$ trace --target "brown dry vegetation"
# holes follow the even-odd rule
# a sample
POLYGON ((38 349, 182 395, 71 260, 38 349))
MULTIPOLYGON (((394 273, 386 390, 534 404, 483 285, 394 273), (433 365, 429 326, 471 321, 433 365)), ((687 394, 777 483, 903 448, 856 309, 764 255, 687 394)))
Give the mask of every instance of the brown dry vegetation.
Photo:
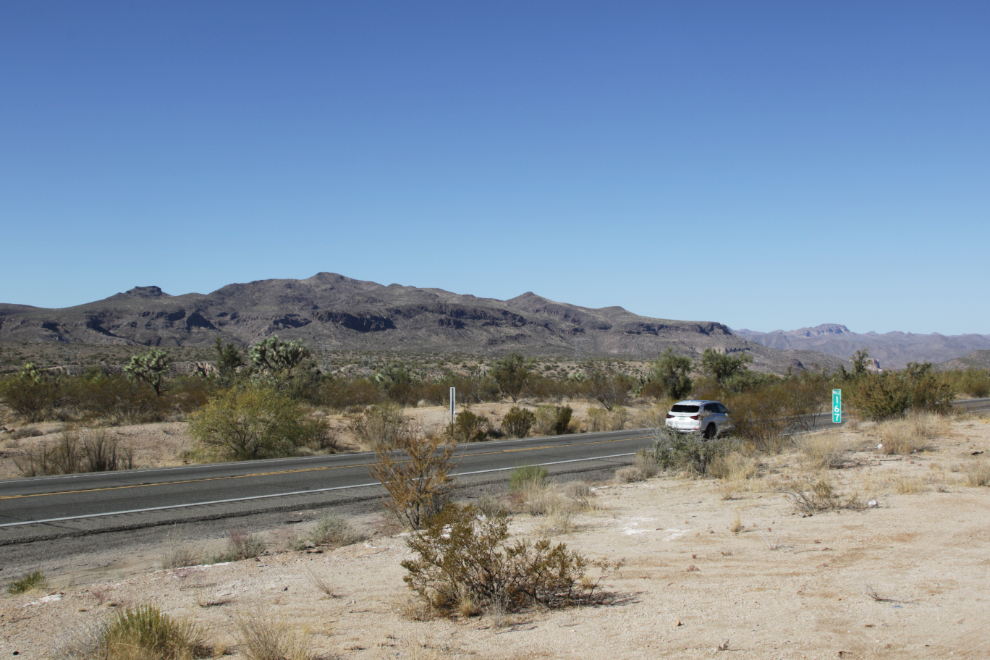
POLYGON ((159 565, 135 565, 124 575, 49 575, 49 590, 0 598, 0 654, 37 658, 59 657, 57 649, 125 606, 153 602, 172 618, 196 623, 214 650, 238 659, 252 655, 250 634, 276 636, 294 657, 379 659, 387 657, 488 659, 710 657, 724 652, 732 658, 855 658, 988 657, 990 644, 984 632, 990 605, 985 596, 990 493, 986 452, 990 443, 990 425, 986 417, 928 420, 936 430, 914 454, 887 454, 875 448, 886 427, 871 424, 800 440, 777 455, 734 453, 719 466, 719 478, 699 479, 670 473, 628 483, 547 485, 484 504, 513 511, 509 531, 515 539, 535 540, 547 534, 586 556, 623 560, 625 566, 600 584, 610 597, 599 605, 550 611, 536 607, 514 612, 464 607, 444 617, 429 614, 404 585, 401 561, 413 558, 403 536, 383 536, 322 552, 277 550, 277 529, 267 539, 271 554, 230 564, 162 570, 159 565), (795 485, 827 484, 836 506, 809 512, 796 506, 795 485), (262 630, 259 620, 277 623, 262 630))

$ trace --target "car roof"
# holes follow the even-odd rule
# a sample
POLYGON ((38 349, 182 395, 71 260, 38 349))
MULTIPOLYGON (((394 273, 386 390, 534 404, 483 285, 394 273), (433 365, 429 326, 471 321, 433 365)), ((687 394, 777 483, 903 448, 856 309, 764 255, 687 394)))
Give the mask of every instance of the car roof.
POLYGON ((701 405, 709 403, 721 403, 714 400, 693 400, 685 400, 679 401, 672 405, 701 405))

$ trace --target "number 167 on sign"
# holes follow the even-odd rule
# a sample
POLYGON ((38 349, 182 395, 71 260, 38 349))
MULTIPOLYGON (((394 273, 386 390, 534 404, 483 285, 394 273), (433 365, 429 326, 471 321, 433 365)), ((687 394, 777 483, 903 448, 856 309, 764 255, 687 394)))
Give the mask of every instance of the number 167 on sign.
POLYGON ((837 424, 841 423, 841 415, 842 411, 841 400, 841 389, 834 389, 832 392, 832 421, 837 424))

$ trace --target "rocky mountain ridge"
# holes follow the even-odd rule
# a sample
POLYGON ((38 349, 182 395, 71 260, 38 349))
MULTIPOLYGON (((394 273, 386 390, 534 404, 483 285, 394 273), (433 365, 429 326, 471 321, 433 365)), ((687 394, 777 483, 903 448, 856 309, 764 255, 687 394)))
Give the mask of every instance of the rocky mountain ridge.
POLYGON ((530 292, 506 301, 452 293, 444 290, 360 281, 330 273, 321 273, 304 280, 277 279, 227 285, 209 294, 169 295, 156 286, 140 286, 95 302, 59 310, 0 304, 0 343, 25 341, 162 346, 211 346, 217 337, 244 346, 276 333, 283 339, 301 339, 313 348, 328 346, 335 350, 457 352, 483 354, 521 353, 652 358, 668 347, 685 354, 696 355, 711 347, 725 352, 748 351, 755 357, 754 367, 774 372, 813 364, 834 367, 840 362, 816 353, 771 350, 733 334, 726 325, 712 321, 691 322, 641 317, 620 307, 593 309, 549 300, 530 292))

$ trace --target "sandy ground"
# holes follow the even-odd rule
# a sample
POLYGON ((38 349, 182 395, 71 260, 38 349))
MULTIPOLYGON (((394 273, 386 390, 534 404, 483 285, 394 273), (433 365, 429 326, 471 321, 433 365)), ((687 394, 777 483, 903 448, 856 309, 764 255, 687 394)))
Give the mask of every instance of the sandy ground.
MULTIPOLYGON (((870 449, 852 454, 846 468, 827 473, 843 494, 876 499, 877 507, 802 516, 788 497, 776 491, 784 479, 804 473, 795 450, 767 460, 757 477, 733 483, 663 476, 632 484, 598 484, 595 509, 577 515, 575 530, 558 538, 590 556, 624 560, 623 568, 602 583, 615 600, 609 605, 549 611, 535 609, 500 621, 489 616, 419 620, 399 562, 411 556, 401 535, 383 536, 336 550, 272 553, 251 561, 160 571, 149 557, 145 573, 122 579, 92 573, 55 575, 50 590, 0 598, 0 657, 56 658, 58 646, 126 605, 154 602, 169 614, 194 620, 232 657, 238 657, 235 620, 253 614, 280 620, 307 642, 317 657, 372 658, 709 658, 990 658, 990 488, 967 486, 966 471, 990 449, 990 426, 986 418, 950 419, 929 450, 907 457, 883 456, 870 449), (330 598, 313 585, 313 574, 324 579, 334 590, 330 598)), ((517 513, 510 528, 515 536, 536 537, 547 520, 517 513)), ((861 448, 872 443, 867 426, 844 434, 844 440, 861 448)), ((270 548, 276 546, 281 530, 271 530, 270 548)))

